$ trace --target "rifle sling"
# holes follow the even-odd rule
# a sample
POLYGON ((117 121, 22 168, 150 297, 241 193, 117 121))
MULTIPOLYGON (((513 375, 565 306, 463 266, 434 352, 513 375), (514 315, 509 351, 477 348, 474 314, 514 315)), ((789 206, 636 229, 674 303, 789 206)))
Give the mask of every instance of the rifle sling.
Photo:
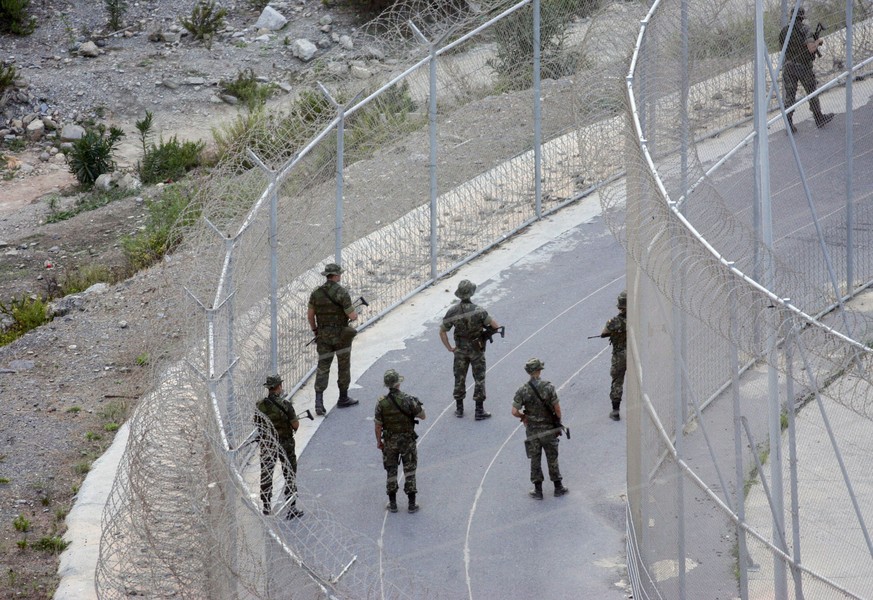
POLYGON ((563 427, 560 425, 560 421, 552 405, 546 403, 540 395, 537 388, 532 381, 528 380, 528 384, 534 393, 537 398, 541 403, 545 407, 552 413, 554 420, 558 423, 558 427, 563 427))
POLYGON ((292 422, 298 419, 292 419, 290 415, 284 407, 270 396, 268 394, 267 400, 271 402, 275 406, 284 414, 291 424, 292 422))
POLYGON ((401 413, 409 418, 414 422, 415 420, 415 416, 403 410, 396 400, 393 395, 394 390, 393 389, 388 393, 387 397, 401 413))

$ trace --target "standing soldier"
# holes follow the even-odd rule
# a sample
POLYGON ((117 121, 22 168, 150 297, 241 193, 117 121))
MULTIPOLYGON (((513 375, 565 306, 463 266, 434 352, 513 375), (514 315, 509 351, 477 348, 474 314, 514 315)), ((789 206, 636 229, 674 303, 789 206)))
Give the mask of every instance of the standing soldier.
POLYGON ((398 465, 402 460, 404 477, 404 490, 408 498, 408 512, 415 513, 419 507, 416 503, 417 437, 414 428, 418 421, 426 418, 423 405, 417 398, 400 391, 399 387, 404 378, 393 369, 385 371, 383 380, 385 385, 389 389, 388 394, 380 397, 376 405, 374 423, 377 446, 383 453, 383 465, 387 473, 387 492, 389 499, 387 509, 391 512, 397 512, 396 496, 398 489, 398 465))
POLYGON ((610 374, 612 379, 610 395, 612 410, 609 414, 610 418, 616 421, 620 420, 620 414, 619 409, 622 398, 626 367, 626 332, 627 294, 625 290, 618 295, 617 301, 618 315, 608 320, 600 336, 602 338, 609 337, 613 347, 610 374))
POLYGON ((343 270, 338 264, 329 263, 322 273, 327 279, 325 283, 314 290, 309 297, 307 318, 311 329, 316 338, 318 357, 318 363, 315 384, 315 407, 317 416, 326 414, 323 402, 323 394, 328 384, 330 369, 334 354, 337 358, 339 398, 337 407, 342 408, 357 405, 358 401, 348 397, 348 389, 351 381, 350 370, 350 357, 352 341, 357 332, 348 323, 358 318, 347 290, 339 284, 343 270))
POLYGON ((273 471, 278 460, 281 464, 284 481, 284 491, 286 502, 290 501, 290 507, 285 518, 292 519, 304 513, 296 507, 296 478, 297 464, 294 435, 299 426, 299 421, 292 404, 287 398, 283 397, 282 378, 277 375, 267 377, 265 385, 268 389, 268 396, 256 404, 258 411, 255 416, 260 452, 260 464, 261 468, 260 489, 263 513, 268 516, 271 512, 273 481, 273 471))
POLYGON ((468 369, 472 366, 472 373, 475 384, 473 396, 475 403, 475 420, 484 420, 492 416, 484 410, 485 393, 486 359, 481 335, 484 327, 489 324, 493 329, 498 329, 499 325, 488 313, 485 309, 471 302, 471 298, 477 286, 468 280, 461 280, 454 295, 461 301, 449 309, 444 318, 439 331, 440 338, 446 349, 454 354, 453 366, 454 380, 453 396, 456 403, 455 417, 463 417, 466 391, 466 378, 468 369), (447 332, 454 328, 455 348, 449 343, 447 332))
POLYGON ((542 483, 544 479, 541 463, 541 454, 545 452, 550 479, 554 484, 554 496, 559 497, 570 491, 563 486, 558 461, 558 438, 562 432, 561 420, 562 412, 554 386, 549 382, 540 379, 544 364, 541 360, 532 357, 525 365, 525 370, 530 376, 529 381, 518 388, 513 399, 511 412, 514 417, 520 418, 526 429, 525 449, 530 462, 530 478, 535 487, 529 492, 531 497, 539 500, 543 499, 542 483))

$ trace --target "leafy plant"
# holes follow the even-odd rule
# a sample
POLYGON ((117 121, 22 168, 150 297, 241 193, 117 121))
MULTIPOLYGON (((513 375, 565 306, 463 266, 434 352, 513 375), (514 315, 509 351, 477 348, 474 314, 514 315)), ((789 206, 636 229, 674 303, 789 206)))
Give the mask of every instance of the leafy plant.
POLYGON ((30 0, 0 0, 0 33, 10 33, 15 35, 24 36, 28 35, 34 31, 36 26, 36 22, 35 18, 28 16, 28 11, 30 0))
POLYGON ((106 8, 108 16, 108 23, 110 30, 114 31, 119 30, 122 26, 123 17, 127 8, 126 0, 104 0, 104 4, 106 8))
POLYGON ((31 522, 26 518, 20 514, 13 520, 13 526, 15 530, 23 533, 27 532, 30 528, 31 522))
POLYGON ((184 229, 191 226, 200 215, 199 207, 194 206, 188 189, 178 185, 165 187, 160 198, 147 204, 149 213, 144 230, 132 237, 122 238, 122 248, 132 269, 137 270, 150 266, 177 247, 181 242, 184 229))
POLYGON ((86 441, 98 441, 102 439, 102 435, 98 434, 90 431, 85 434, 86 441))
POLYGON ((113 126, 107 131, 105 126, 101 124, 95 129, 88 130, 82 138, 74 141, 68 159, 70 170, 83 186, 90 188, 101 174, 114 171, 116 165, 112 158, 112 154, 124 134, 121 129, 113 126))
POLYGON ((144 156, 147 152, 148 148, 148 143, 153 125, 153 113, 146 109, 144 118, 135 122, 135 126, 138 131, 142 148, 143 154, 144 156))
POLYGON ((139 166, 139 173, 142 183, 151 184, 183 178, 187 172, 195 168, 201 164, 200 157, 205 145, 202 141, 193 142, 189 141, 180 142, 175 135, 168 142, 161 139, 158 145, 152 145, 145 153, 142 161, 139 166))
POLYGON ((121 426, 117 423, 113 422, 107 422, 109 423, 105 423, 103 427, 104 431, 111 433, 117 431, 120 427, 121 426))
POLYGON ((14 87, 17 74, 15 67, 13 65, 2 63, 0 66, 0 95, 2 95, 6 90, 14 87))
POLYGON ((9 478, 5 477, 0 477, 0 484, 6 484, 10 483, 11 480, 9 478))
POLYGON ((4 315, 11 320, 11 324, 4 330, 0 330, 0 346, 8 344, 33 329, 50 321, 47 312, 45 303, 42 299, 23 296, 19 300, 12 300, 8 305, 0 301, 0 314, 4 315))
POLYGON ((234 80, 222 80, 219 85, 222 92, 228 94, 237 98, 241 101, 250 109, 263 105, 274 91, 274 86, 258 82, 253 70, 249 68, 239 71, 234 80))
POLYGON ((26 537, 25 539, 17 540, 16 543, 17 547, 21 550, 25 550, 27 548, 28 544, 26 537))
POLYGON ((224 26, 224 18, 227 14, 227 10, 217 6, 214 0, 199 0, 192 10, 190 18, 181 17, 180 22, 183 27, 191 33, 194 38, 205 42, 208 48, 211 46, 211 40, 214 34, 224 26))
POLYGON ((36 542, 31 545, 38 550, 53 554, 58 554, 64 551, 69 546, 71 542, 65 541, 59 536, 46 536, 41 538, 36 542))
POLYGON ((149 362, 150 358, 148 352, 144 352, 136 357, 136 364, 139 366, 146 366, 149 362))

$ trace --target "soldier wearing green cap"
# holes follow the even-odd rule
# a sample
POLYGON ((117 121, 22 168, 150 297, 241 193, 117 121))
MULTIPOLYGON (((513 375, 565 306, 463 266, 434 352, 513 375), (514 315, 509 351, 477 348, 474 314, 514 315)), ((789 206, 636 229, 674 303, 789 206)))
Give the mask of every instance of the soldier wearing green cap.
POLYGON ((292 519, 304 513, 296 507, 296 496, 297 492, 296 479, 297 464, 294 435, 299 426, 299 421, 293 406, 289 399, 283 395, 282 378, 277 375, 268 376, 264 385, 268 390, 267 397, 258 402, 255 417, 260 453, 261 476, 260 481, 260 490, 263 512, 266 516, 271 513, 273 482, 273 474, 276 463, 280 461, 284 480, 284 493, 286 502, 290 501, 290 506, 285 518, 292 519))
POLYGON ((375 410, 374 426, 377 446, 383 453, 383 465, 387 473, 387 484, 386 488, 389 499, 387 509, 391 512, 397 512, 396 494, 399 488, 398 479, 398 467, 402 461, 404 477, 404 491, 408 498, 408 512, 415 513, 419 507, 416 503, 417 488, 416 484, 417 452, 415 425, 426 416, 422 403, 415 397, 400 391, 400 384, 404 379, 395 369, 389 369, 384 374, 383 381, 389 392, 378 399, 375 410))
POLYGON ((620 420, 620 414, 619 409, 622 398, 626 370, 627 294, 625 290, 618 295, 617 301, 618 315, 608 320, 600 336, 604 338, 609 337, 613 348, 610 373, 612 380, 610 394, 612 409, 609 414, 610 418, 616 421, 620 420))
POLYGON ((541 380, 541 374, 545 365, 539 358, 530 358, 523 367, 531 378, 516 391, 512 404, 511 414, 522 421, 526 429, 525 449, 530 462, 530 478, 535 487, 529 492, 531 497, 539 500, 543 499, 542 485, 544 478, 541 462, 541 455, 545 453, 550 480, 554 483, 554 496, 563 496, 569 490, 563 486, 558 460, 558 439, 562 432, 561 426, 555 426, 562 419, 562 412, 556 390, 550 382, 541 380))
POLYGON ((357 331, 348 323, 358 318, 348 291, 339 283, 343 270, 337 263, 331 263, 326 265, 322 273, 326 278, 326 282, 311 293, 309 298, 307 316, 309 325, 316 338, 318 361, 315 382, 315 402, 316 414, 324 416, 323 394, 328 385, 331 364, 335 355, 337 357, 339 398, 336 407, 343 408, 355 405, 359 402, 348 396, 348 389, 351 381, 350 370, 352 341, 357 331))
POLYGON ((463 417, 467 373, 471 368, 475 384, 473 396, 475 404, 475 420, 484 420, 492 415, 484 410, 486 365, 485 353, 480 341, 484 326, 489 325, 496 330, 500 326, 485 309, 472 302, 471 298, 476 289, 476 285, 467 279, 460 281, 454 295, 461 301, 452 306, 444 316, 439 333, 440 339, 447 350, 454 354, 453 364, 454 384, 453 395, 456 405, 455 415, 459 418, 463 417), (454 348, 449 341, 448 332, 454 328, 454 348))

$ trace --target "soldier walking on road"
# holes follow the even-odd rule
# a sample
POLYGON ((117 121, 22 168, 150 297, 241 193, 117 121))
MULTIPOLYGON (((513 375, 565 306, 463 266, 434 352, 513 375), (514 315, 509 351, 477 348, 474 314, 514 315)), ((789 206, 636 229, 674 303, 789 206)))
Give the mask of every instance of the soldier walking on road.
POLYGON ((355 405, 359 402, 349 397, 348 390, 351 381, 350 370, 352 340, 358 332, 348 323, 357 319, 357 315, 348 292, 339 282, 343 271, 339 264, 329 263, 322 273, 327 279, 325 283, 314 290, 309 297, 307 318, 311 329, 316 338, 318 357, 318 363, 315 382, 315 407, 317 415, 324 415, 323 394, 328 384, 330 369, 334 354, 337 358, 339 398, 336 407, 343 408, 355 405))
MULTIPOLYGON (((817 87, 817 83, 813 68, 813 62, 820 53, 819 47, 824 43, 803 22, 805 18, 805 8, 799 7, 793 25, 787 25, 781 30, 779 38, 780 45, 784 45, 787 36, 788 40, 783 69, 784 103, 785 109, 794 104, 798 87, 798 83, 802 84, 808 95, 813 93, 817 87)), ((822 113, 819 97, 810 98, 808 103, 817 127, 822 128, 834 118, 833 113, 822 113)), ((798 128, 794 125, 793 110, 787 113, 787 119, 792 133, 796 133, 798 128)))
POLYGON ((402 461, 404 477, 404 490, 408 498, 408 512, 413 513, 420 507, 416 504, 417 436, 414 429, 418 421, 426 418, 423 405, 417 398, 400 391, 399 387, 404 378, 393 369, 385 371, 383 380, 385 385, 389 389, 388 394, 380 397, 376 403, 374 423, 377 446, 383 453, 383 465, 387 473, 387 492, 389 499, 387 509, 391 512, 397 512, 396 494, 399 488, 398 479, 398 467, 402 461))
POLYGON ((471 298, 477 286, 468 280, 461 280, 454 295, 461 301, 449 309, 442 322, 439 334, 442 342, 446 349, 454 354, 453 366, 454 380, 453 396, 456 404, 455 416, 463 418, 467 371, 471 367, 475 384, 473 396, 475 404, 475 420, 483 420, 492 416, 484 410, 486 366, 484 346, 481 336, 484 327, 489 324, 494 330, 500 327, 485 309, 471 302, 471 298), (448 331, 454 328, 455 348, 448 341, 448 331))
POLYGON ((545 453, 550 480, 554 483, 554 496, 559 497, 570 491, 563 486, 558 461, 558 439, 562 432, 561 424, 562 412, 554 386, 549 382, 540 379, 544 364, 541 360, 532 357, 525 365, 525 370, 530 376, 529 381, 518 388, 513 399, 511 412, 514 417, 520 418, 526 429, 525 449, 530 462, 530 480, 535 486, 529 493, 532 498, 543 500, 542 483, 544 479, 541 463, 541 454, 545 453))
POLYGON ((623 393, 623 387, 626 370, 626 336, 627 326, 626 322, 627 308, 627 292, 622 290, 617 299, 617 306, 619 314, 608 320, 600 336, 604 338, 609 337, 613 348, 610 373, 612 380, 610 394, 612 409, 609 414, 610 418, 616 421, 620 420, 620 414, 619 409, 623 393))
POLYGON ((292 519, 304 513, 296 507, 296 495, 297 491, 296 478, 297 464, 294 435, 299 426, 299 421, 292 404, 283 394, 282 380, 279 375, 268 376, 264 385, 268 388, 268 396, 258 402, 255 417, 260 453, 260 465, 261 469, 260 490, 263 512, 266 516, 271 513, 273 481, 273 473, 277 461, 281 463, 284 480, 284 493, 286 502, 290 500, 290 506, 285 518, 292 519))

